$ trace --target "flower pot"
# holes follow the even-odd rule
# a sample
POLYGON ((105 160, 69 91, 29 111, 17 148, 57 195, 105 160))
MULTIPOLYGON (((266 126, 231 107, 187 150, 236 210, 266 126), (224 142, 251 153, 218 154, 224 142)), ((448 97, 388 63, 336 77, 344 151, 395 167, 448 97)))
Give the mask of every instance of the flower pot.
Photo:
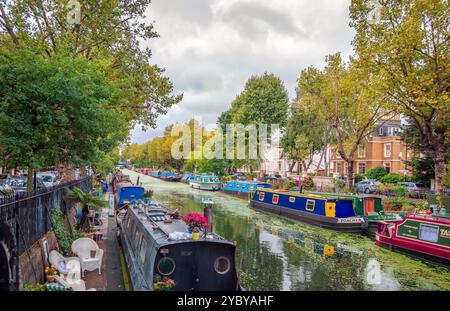
POLYGON ((200 232, 193 232, 192 235, 192 239, 195 240, 199 240, 200 238, 200 232))
POLYGON ((46 281, 49 283, 53 283, 55 279, 55 275, 46 275, 46 281))

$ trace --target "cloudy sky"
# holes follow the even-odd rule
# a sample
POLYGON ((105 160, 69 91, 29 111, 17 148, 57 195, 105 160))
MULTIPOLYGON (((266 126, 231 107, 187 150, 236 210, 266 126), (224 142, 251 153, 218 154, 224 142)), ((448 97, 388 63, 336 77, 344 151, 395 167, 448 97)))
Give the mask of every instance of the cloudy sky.
POLYGON ((349 21, 348 13, 350 0, 153 0, 146 14, 149 21, 153 22, 160 37, 145 44, 151 47, 153 52, 152 62, 166 69, 166 74, 174 84, 175 92, 184 94, 184 100, 159 119, 156 128, 143 132, 139 126, 131 132, 132 143, 142 143, 161 135, 165 126, 172 123, 186 121, 194 117, 202 120, 204 125, 215 124, 218 115, 229 108, 234 98, 241 92, 246 81, 251 75, 272 72, 283 80, 291 98, 295 95, 296 81, 301 70, 310 65, 323 68, 326 55, 340 51, 345 57, 352 53, 351 42, 354 32, 348 25, 349 21))

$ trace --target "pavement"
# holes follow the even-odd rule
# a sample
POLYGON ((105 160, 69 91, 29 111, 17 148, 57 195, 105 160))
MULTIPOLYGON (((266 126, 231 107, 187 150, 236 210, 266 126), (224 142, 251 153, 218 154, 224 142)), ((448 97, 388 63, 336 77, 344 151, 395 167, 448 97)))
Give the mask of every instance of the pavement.
POLYGON ((99 247, 104 250, 102 265, 102 273, 98 274, 98 270, 90 271, 85 271, 85 275, 83 279, 86 283, 86 288, 95 288, 99 291, 123 291, 125 290, 120 259, 119 248, 116 232, 118 230, 115 217, 108 216, 108 209, 103 209, 101 218, 103 222, 102 226, 98 226, 98 231, 102 233, 103 237, 100 241, 96 241, 99 247))

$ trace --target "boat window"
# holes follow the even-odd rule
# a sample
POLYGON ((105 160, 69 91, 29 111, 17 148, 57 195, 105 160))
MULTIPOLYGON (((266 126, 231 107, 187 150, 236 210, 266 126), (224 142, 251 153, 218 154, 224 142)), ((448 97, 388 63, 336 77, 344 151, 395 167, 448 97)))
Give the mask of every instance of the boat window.
POLYGON ((217 258, 214 263, 214 268, 215 272, 221 275, 223 275, 229 272, 231 267, 231 265, 230 261, 227 257, 223 256, 221 256, 217 258))
POLYGON ((274 194, 272 198, 272 203, 274 204, 278 204, 279 200, 279 195, 275 194, 274 194))
POLYGON ((240 188, 240 185, 238 184, 237 183, 236 188, 240 188))
POLYGON ((291 196, 290 198, 289 196, 289 201, 290 203, 294 203, 295 201, 295 197, 291 196))
POLYGON ((164 276, 168 276, 170 275, 174 272, 175 268, 175 262, 172 258, 168 257, 162 257, 158 262, 157 269, 160 274, 164 276))
POLYGON ((141 263, 144 264, 145 260, 146 250, 147 252, 148 242, 147 240, 144 236, 141 243, 140 251, 140 255, 141 263))
POLYGON ((309 211, 313 211, 315 206, 315 201, 313 200, 307 200, 306 205, 306 210, 309 211))
POLYGON ((439 233, 439 227, 437 226, 422 224, 420 224, 419 234, 419 238, 422 240, 432 242, 436 242, 438 241, 439 233))
POLYGON ((259 192, 259 199, 260 201, 264 201, 265 192, 261 192, 263 191, 259 192))
POLYGON ((252 190, 254 190, 254 186, 250 186, 249 190, 250 188, 250 192, 252 190))

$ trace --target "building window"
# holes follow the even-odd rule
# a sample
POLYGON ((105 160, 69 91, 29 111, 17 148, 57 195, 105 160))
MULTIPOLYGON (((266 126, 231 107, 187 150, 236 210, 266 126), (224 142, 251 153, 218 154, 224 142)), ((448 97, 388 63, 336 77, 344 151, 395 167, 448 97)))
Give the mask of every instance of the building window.
POLYGON ((341 162, 337 162, 335 168, 336 166, 336 171, 337 173, 341 173, 342 171, 342 164, 341 162))
POLYGON ((281 160, 278 164, 278 170, 281 171, 282 169, 282 165, 281 160))
POLYGON ((366 156, 366 149, 364 145, 360 145, 359 147, 358 145, 358 157, 361 158, 365 158, 366 156))
POLYGON ((362 162, 363 163, 358 163, 358 173, 361 174, 365 174, 366 172, 366 163, 362 162))
POLYGON ((387 173, 390 173, 391 171, 391 163, 387 162, 383 164, 384 167, 387 173))
POLYGON ((389 144, 384 144, 384 157, 391 157, 391 150, 392 146, 389 142, 389 144))
POLYGON ((383 128, 384 127, 380 127, 378 130, 378 134, 381 136, 383 136, 384 133, 383 128))

